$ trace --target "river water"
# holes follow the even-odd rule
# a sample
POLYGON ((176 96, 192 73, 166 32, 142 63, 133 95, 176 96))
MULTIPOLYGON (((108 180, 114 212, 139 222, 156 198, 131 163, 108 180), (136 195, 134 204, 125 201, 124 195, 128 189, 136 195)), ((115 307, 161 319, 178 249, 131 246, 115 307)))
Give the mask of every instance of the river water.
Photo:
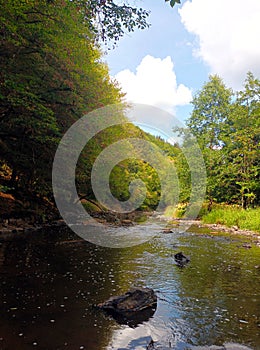
MULTIPOLYGON (((13 350, 42 349, 46 350, 67 349, 107 350, 118 349, 145 349, 152 338, 158 348, 169 348, 178 350, 191 349, 200 346, 221 345, 228 342, 243 344, 251 349, 260 350, 260 248, 252 244, 251 249, 243 247, 245 238, 209 233, 197 234, 194 229, 182 234, 176 229, 171 234, 164 234, 161 229, 163 224, 158 221, 137 226, 139 231, 150 229, 156 233, 149 241, 129 248, 105 248, 82 240, 68 228, 62 227, 39 232, 0 243, 0 350, 13 350), (119 324, 92 306, 114 295, 122 294, 134 286, 144 286, 153 288, 159 297, 156 311, 152 317, 140 324, 134 325, 119 324), (180 251, 190 256, 191 262, 182 269, 174 263, 173 255, 180 251)), ((132 228, 125 228, 131 234, 132 228)))

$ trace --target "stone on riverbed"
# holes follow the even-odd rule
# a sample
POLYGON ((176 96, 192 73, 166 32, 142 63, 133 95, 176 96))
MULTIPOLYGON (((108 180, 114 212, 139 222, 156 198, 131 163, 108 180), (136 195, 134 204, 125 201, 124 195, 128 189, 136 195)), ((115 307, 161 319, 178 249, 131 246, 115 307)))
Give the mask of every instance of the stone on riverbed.
POLYGON ((164 228, 166 229, 163 229, 162 233, 167 234, 173 233, 173 230, 169 228, 164 228))
POLYGON ((186 256, 181 252, 180 252, 176 254, 175 253, 174 258, 178 266, 182 267, 187 264, 190 260, 190 258, 186 256))
POLYGON ((130 290, 124 294, 119 296, 115 296, 110 298, 106 301, 97 305, 98 308, 113 316, 119 323, 128 324, 134 326, 142 322, 148 320, 152 316, 156 309, 157 303, 157 297, 152 288, 135 288, 130 290))

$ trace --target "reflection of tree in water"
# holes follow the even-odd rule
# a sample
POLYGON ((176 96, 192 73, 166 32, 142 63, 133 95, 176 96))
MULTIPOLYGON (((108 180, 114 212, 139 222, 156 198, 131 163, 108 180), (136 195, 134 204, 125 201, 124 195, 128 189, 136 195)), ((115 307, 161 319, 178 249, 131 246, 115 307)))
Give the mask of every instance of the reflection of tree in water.
POLYGON ((0 269, 3 265, 5 260, 5 255, 6 245, 0 244, 0 269))
POLYGON ((115 323, 93 309, 92 305, 118 292, 118 288, 119 252, 95 246, 78 238, 65 230, 58 232, 44 232, 28 239, 19 239, 3 243, 0 247, 2 265, 0 269, 0 297, 2 301, 0 328, 4 330, 5 337, 2 342, 8 348, 27 349, 29 344, 36 343, 44 349, 61 347, 65 344, 68 349, 76 349, 83 345, 85 349, 101 349, 103 345, 107 344, 110 337, 111 327, 116 327, 115 323))
MULTIPOLYGON (((149 337, 157 334, 160 342, 171 340, 171 345, 180 342, 197 345, 214 344, 221 345, 228 340, 250 345, 256 348, 259 344, 256 314, 258 300, 259 270, 254 266, 259 264, 257 248, 246 249, 236 247, 242 243, 219 238, 202 237, 197 235, 175 233, 167 235, 163 234, 144 244, 126 249, 115 249, 100 247, 81 240, 67 229, 61 229, 42 233, 23 239, 3 243, 0 247, 0 289, 1 311, 0 328, 5 340, 0 341, 0 348, 27 350, 34 341, 43 349, 61 348, 76 349, 82 346, 90 350, 98 350, 116 343, 138 344, 149 337), (159 302, 156 312, 152 318, 135 328, 121 326, 94 309, 92 305, 103 301, 113 295, 119 295, 128 290, 130 286, 147 286, 157 291, 159 302), (191 260, 187 267, 181 268, 175 265, 173 256, 178 250, 190 256, 191 260)), ((150 225, 151 230, 156 228, 150 225)))
POLYGON ((202 239, 189 237, 190 250, 192 257, 192 264, 184 269, 180 270, 179 276, 180 288, 179 293, 182 313, 181 317, 185 322, 187 327, 183 328, 184 335, 191 344, 222 344, 227 340, 243 343, 248 342, 259 343, 258 335, 256 310, 257 308, 257 297, 256 286, 259 285, 259 278, 256 270, 254 266, 257 262, 257 250, 251 254, 244 254, 245 250, 238 248, 236 243, 228 242, 223 238, 223 242, 219 241, 216 245, 214 239, 210 238, 206 238, 202 239))

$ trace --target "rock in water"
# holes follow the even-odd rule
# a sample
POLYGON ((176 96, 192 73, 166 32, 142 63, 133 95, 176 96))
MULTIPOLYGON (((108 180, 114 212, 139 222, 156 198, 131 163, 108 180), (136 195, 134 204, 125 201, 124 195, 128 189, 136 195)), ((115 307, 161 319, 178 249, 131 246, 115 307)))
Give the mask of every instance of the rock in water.
POLYGON ((176 254, 175 253, 174 257, 177 264, 177 265, 182 267, 187 264, 190 260, 190 258, 186 256, 181 252, 180 252, 176 254))
POLYGON ((106 301, 97 305, 98 308, 106 312, 114 317, 119 323, 128 324, 134 326, 148 319, 152 316, 156 309, 157 303, 157 297, 155 293, 152 289, 148 288, 135 288, 130 290, 124 294, 119 296, 115 296, 110 298, 106 301))
POLYGON ((162 233, 167 234, 173 233, 173 230, 168 228, 164 228, 166 229, 163 229, 162 233))

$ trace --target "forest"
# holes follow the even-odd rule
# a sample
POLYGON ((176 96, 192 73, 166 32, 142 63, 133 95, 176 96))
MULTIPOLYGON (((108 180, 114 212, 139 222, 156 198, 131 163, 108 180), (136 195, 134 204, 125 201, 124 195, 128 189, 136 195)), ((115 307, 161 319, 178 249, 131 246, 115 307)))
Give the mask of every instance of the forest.
MULTIPOLYGON (((69 127, 87 113, 102 107, 114 104, 122 104, 122 121, 125 121, 124 110, 127 106, 124 99, 124 95, 116 81, 111 79, 107 65, 103 61, 103 54, 100 43, 105 43, 110 50, 125 32, 149 27, 148 18, 149 12, 141 8, 117 5, 112 1, 93 0, 89 1, 74 0, 36 1, 1 0, 0 113, 0 190, 2 194, 10 195, 20 204, 11 210, 2 204, 0 208, 4 217, 15 215, 19 211, 25 215, 29 210, 43 220, 54 205, 51 176, 54 155, 60 140, 69 127)), ((207 191, 204 206, 210 211, 215 203, 234 205, 244 209, 257 207, 260 203, 260 164, 259 160, 260 128, 260 80, 249 72, 245 78, 243 90, 235 93, 223 83, 222 78, 214 74, 195 95, 192 102, 193 108, 191 115, 187 117, 187 127, 197 139, 203 155, 207 172, 207 191)), ((95 136, 85 147, 78 162, 76 181, 78 191, 83 198, 93 201, 95 197, 91 187, 91 169, 96 158, 109 144, 128 137, 134 137, 154 143, 176 167, 180 189, 179 207, 184 208, 188 205, 191 191, 190 171, 180 144, 171 145, 160 138, 148 134, 132 124, 123 124, 104 131, 95 136)), ((147 187, 146 199, 139 210, 155 210, 161 198, 161 188, 157 172, 147 163, 141 160, 127 159, 114 168, 110 177, 111 193, 122 202, 129 198, 129 183, 134 179, 141 178, 147 187)), ((184 128, 178 130, 185 144, 186 132, 184 128)), ((171 1, 169 5, 173 6, 180 1, 171 1)))

